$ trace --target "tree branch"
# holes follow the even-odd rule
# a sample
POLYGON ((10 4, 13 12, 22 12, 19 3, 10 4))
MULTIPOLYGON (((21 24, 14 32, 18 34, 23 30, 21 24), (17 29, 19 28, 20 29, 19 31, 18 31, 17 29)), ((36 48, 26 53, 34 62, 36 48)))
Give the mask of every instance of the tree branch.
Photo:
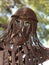
POLYGON ((0 23, 0 27, 4 28, 2 29, 7 29, 8 25, 9 24, 6 24, 0 23))

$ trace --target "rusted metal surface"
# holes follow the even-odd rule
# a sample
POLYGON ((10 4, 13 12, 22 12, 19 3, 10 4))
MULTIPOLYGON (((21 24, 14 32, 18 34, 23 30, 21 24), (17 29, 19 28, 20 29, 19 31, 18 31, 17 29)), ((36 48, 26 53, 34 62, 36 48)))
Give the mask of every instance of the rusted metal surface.
POLYGON ((45 48, 40 42, 37 36, 36 29, 37 31, 37 25, 38 21, 36 15, 30 8, 25 7, 23 8, 18 9, 18 10, 13 16, 12 14, 12 19, 9 25, 5 31, 5 32, 1 38, 0 39, 0 55, 1 53, 0 58, 0 65, 38 65, 40 62, 41 64, 42 65, 42 63, 48 59, 49 59, 49 48, 45 48))
POLYGON ((3 51, 0 51, 0 65, 3 65, 3 51))

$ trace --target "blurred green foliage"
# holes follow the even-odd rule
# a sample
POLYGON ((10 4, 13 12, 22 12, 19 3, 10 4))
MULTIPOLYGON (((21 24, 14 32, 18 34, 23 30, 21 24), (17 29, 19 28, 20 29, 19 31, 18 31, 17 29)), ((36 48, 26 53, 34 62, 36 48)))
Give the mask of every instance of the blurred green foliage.
MULTIPOLYGON (((44 41, 48 41, 49 39, 49 27, 48 29, 49 26, 49 0, 0 0, 0 23, 6 23, 4 24, 8 23, 9 19, 9 16, 13 15, 12 14, 12 7, 14 10, 15 6, 17 8, 15 9, 20 8, 24 6, 30 7, 33 11, 34 9, 34 11, 36 14, 39 22, 38 25, 37 32, 39 36, 39 39, 43 41, 46 40, 44 41), (48 27, 45 26, 47 26, 48 24, 48 27)), ((0 29, 1 31, 1 27, 0 29)))

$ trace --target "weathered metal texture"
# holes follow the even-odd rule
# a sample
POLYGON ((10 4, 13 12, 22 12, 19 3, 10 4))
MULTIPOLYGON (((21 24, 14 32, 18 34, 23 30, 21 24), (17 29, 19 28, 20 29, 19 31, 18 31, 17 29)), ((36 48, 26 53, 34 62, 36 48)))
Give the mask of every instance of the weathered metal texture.
POLYGON ((42 63, 48 59, 49 59, 49 48, 45 48, 40 42, 38 38, 36 33, 38 20, 37 19, 36 14, 29 8, 25 7, 23 8, 18 9, 18 10, 12 17, 12 19, 9 25, 5 31, 5 33, 4 33, 2 38, 0 40, 0 55, 1 53, 0 58, 0 65, 38 65, 40 62, 41 64, 42 65, 42 63))
POLYGON ((3 65, 3 51, 0 51, 0 65, 3 65))

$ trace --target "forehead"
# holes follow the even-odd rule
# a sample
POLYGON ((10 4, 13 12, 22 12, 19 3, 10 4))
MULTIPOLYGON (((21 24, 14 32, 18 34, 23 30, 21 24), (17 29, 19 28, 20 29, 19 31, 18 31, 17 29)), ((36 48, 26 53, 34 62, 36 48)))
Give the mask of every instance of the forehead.
POLYGON ((23 22, 27 21, 31 23, 33 21, 31 19, 23 18, 19 18, 19 20, 21 20, 23 22))
POLYGON ((15 20, 18 19, 16 20, 21 20, 23 22, 28 21, 28 22, 32 23, 33 19, 31 18, 25 17, 27 16, 22 16, 12 15, 11 17, 15 18, 15 20))

